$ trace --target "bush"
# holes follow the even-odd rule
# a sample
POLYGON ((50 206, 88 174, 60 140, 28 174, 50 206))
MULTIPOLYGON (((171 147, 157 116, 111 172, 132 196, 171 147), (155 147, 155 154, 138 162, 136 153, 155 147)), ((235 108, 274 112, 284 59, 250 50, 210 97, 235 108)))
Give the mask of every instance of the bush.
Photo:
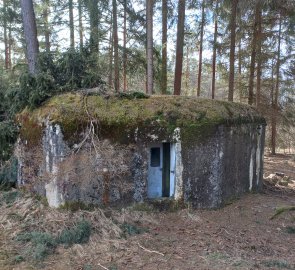
POLYGON ((27 255, 35 260, 40 261, 44 259, 48 255, 53 253, 57 245, 56 240, 51 234, 40 232, 29 232, 31 233, 27 233, 21 234, 17 236, 17 240, 23 242, 29 242, 31 243, 31 247, 27 250, 27 255))
POLYGON ((85 48, 82 52, 75 50, 69 50, 60 54, 44 53, 40 53, 38 57, 38 69, 39 73, 35 75, 30 74, 26 71, 20 70, 15 75, 6 73, 0 70, 0 163, 9 159, 17 136, 17 128, 13 121, 15 114, 22 110, 27 106, 32 109, 39 106, 50 97, 65 91, 74 91, 80 88, 91 88, 103 85, 105 84, 100 75, 99 68, 98 59, 96 54, 91 54, 89 49, 85 48))
POLYGON ((17 128, 13 122, 11 121, 3 121, 1 122, 0 123, 0 171, 1 169, 1 162, 8 160, 11 155, 13 150, 13 146, 16 140, 18 132, 17 133, 17 128))
POLYGON ((91 232, 91 226, 89 222, 85 220, 81 220, 72 228, 63 230, 58 237, 58 243, 63 244, 67 246, 70 246, 74 244, 79 244, 88 242, 91 232))
POLYGON ((0 168, 0 187, 4 188, 15 187, 17 182, 17 178, 18 162, 16 158, 14 157, 12 157, 9 161, 5 162, 3 166, 1 167, 0 168))
POLYGON ((32 232, 19 234, 16 238, 16 240, 25 243, 30 243, 30 247, 27 250, 25 255, 34 260, 39 261, 43 260, 47 256, 54 253, 55 249, 59 244, 63 244, 67 246, 70 246, 74 244, 80 244, 88 242, 91 232, 91 226, 89 222, 85 220, 80 220, 74 227, 70 229, 66 229, 61 232, 59 236, 56 237, 51 234, 42 232, 34 231, 32 232))
POLYGON ((141 234, 147 231, 148 230, 135 226, 135 225, 124 222, 121 226, 121 228, 123 232, 123 236, 141 234))
POLYGON ((16 200, 20 195, 21 194, 17 191, 11 191, 3 193, 2 200, 3 201, 7 204, 11 204, 15 202, 16 200))

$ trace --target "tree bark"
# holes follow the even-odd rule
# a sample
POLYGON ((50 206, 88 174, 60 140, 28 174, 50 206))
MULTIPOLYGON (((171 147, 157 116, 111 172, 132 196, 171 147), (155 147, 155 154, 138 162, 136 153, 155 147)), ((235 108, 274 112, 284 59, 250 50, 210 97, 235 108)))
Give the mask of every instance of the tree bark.
POLYGON ((189 52, 189 45, 187 45, 186 50, 186 64, 185 79, 185 87, 188 94, 189 86, 190 70, 189 52))
POLYGON ((257 29, 257 75, 256 94, 256 107, 258 108, 260 107, 261 97, 261 84, 262 66, 261 48, 262 44, 262 11, 260 8, 260 11, 258 15, 258 19, 257 24, 258 24, 257 29))
POLYGON ((147 41, 147 93, 151 95, 152 93, 153 95, 153 0, 147 0, 146 3, 146 17, 147 23, 146 21, 147 41))
MULTIPOLYGON (((240 28, 237 36, 238 38, 238 82, 239 98, 239 102, 242 103, 243 99, 243 93, 242 76, 242 39, 241 30, 240 28)), ((238 19, 238 22, 241 26, 241 11, 238 11, 237 15, 238 19)))
POLYGON ((7 32, 8 27, 7 22, 7 3, 6 1, 8 0, 3 0, 3 8, 4 12, 3 19, 3 28, 4 40, 5 58, 5 69, 9 69, 9 40, 7 32))
POLYGON ((238 79, 239 95, 239 99, 240 103, 241 103, 243 99, 242 78, 242 50, 241 41, 241 37, 239 37, 238 46, 238 79))
POLYGON ((124 23, 123 30, 123 91, 126 92, 127 90, 127 50, 126 46, 127 42, 127 0, 124 0, 124 12, 123 25, 124 23))
POLYGON ((82 51, 84 45, 83 38, 83 27, 82 16, 83 12, 82 9, 82 5, 81 1, 83 0, 78 0, 78 9, 79 25, 79 41, 80 51, 82 51))
POLYGON ((167 94, 167 19, 168 7, 167 0, 162 0, 162 60, 161 85, 161 91, 163 95, 167 94))
POLYGON ((12 67, 12 47, 13 43, 12 32, 12 27, 11 22, 8 29, 8 68, 11 69, 12 67))
POLYGON ((45 44, 45 48, 47 53, 51 52, 50 51, 50 34, 48 18, 49 10, 49 0, 44 0, 44 8, 43 12, 44 20, 45 31, 44 29, 45 44))
POLYGON ((212 68, 212 88, 211 86, 212 94, 212 99, 216 98, 215 97, 215 93, 216 75, 216 62, 217 48, 217 44, 218 26, 218 0, 216 0, 215 10, 214 19, 214 34, 213 47, 213 51, 212 68))
POLYGON ((114 50, 114 84, 115 92, 119 92, 119 64, 118 45, 118 38, 117 19, 117 5, 116 0, 112 0, 113 10, 113 32, 114 50))
POLYGON ((174 88, 174 95, 180 95, 181 93, 182 72, 183 58, 184 35, 184 31, 185 13, 185 0, 179 0, 178 5, 178 15, 177 34, 176 55, 175 71, 174 88))
POLYGON ((234 66, 235 62, 235 49, 236 29, 236 20, 237 10, 238 0, 232 0, 231 14, 230 31, 231 40, 230 43, 230 61, 229 80, 229 84, 228 101, 233 101, 234 91, 234 82, 235 70, 234 66))
POLYGON ((69 0, 69 20, 70 36, 70 48, 73 49, 75 48, 74 30, 74 25, 73 8, 73 0, 69 0))
POLYGON ((37 59, 39 51, 39 45, 37 37, 37 32, 35 16, 32 0, 21 0, 21 6, 23 25, 24 29, 24 33, 26 44, 26 55, 30 74, 36 74, 37 72, 37 59))
MULTIPOLYGON (((111 88, 113 88, 113 33, 114 32, 110 31, 109 40, 109 70, 108 83, 111 88)), ((111 16, 111 27, 112 29, 113 20, 111 16)))
POLYGON ((90 24, 90 48, 91 52, 95 53, 99 53, 99 33, 98 29, 99 19, 98 0, 88 0, 88 4, 90 24))
POLYGON ((278 43, 277 57, 276 70, 276 80, 274 98, 273 106, 272 123, 271 144, 271 151, 274 156, 276 153, 276 139, 277 129, 276 131, 277 123, 278 103, 279 90, 280 76, 280 67, 281 43, 281 36, 282 20, 281 13, 279 16, 279 24, 278 43))
POLYGON ((197 88, 197 95, 199 98, 201 91, 201 85, 202 67, 202 62, 203 44, 203 37, 204 29, 205 19, 205 15, 204 0, 203 0, 202 5, 202 14, 201 23, 200 40, 199 57, 198 75, 197 88))
POLYGON ((259 0, 256 5, 255 11, 255 15, 253 27, 253 34, 251 48, 251 54, 250 69, 249 84, 248 103, 250 105, 252 105, 254 102, 254 79, 255 69, 256 57, 257 47, 258 35, 258 31, 257 27, 259 18, 260 11, 261 9, 260 0, 259 0))

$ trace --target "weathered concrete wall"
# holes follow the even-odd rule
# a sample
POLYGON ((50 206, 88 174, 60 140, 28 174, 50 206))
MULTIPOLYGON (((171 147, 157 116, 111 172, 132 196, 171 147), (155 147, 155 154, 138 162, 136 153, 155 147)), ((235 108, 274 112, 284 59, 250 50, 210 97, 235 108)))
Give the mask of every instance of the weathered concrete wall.
POLYGON ((107 140, 100 140, 96 137, 87 137, 90 133, 88 131, 83 135, 85 139, 78 145, 74 145, 71 150, 65 141, 64 141, 60 126, 46 123, 44 130, 41 144, 37 145, 33 148, 28 147, 25 142, 18 141, 17 153, 20 165, 19 167, 18 182, 19 186, 24 186, 34 192, 46 196, 48 202, 51 207, 58 207, 66 202, 80 201, 86 204, 105 204, 128 203, 134 201, 141 201, 145 199, 146 195, 147 164, 148 156, 147 150, 143 147, 139 147, 135 144, 126 145, 112 144, 107 140))
POLYGON ((265 127, 257 124, 245 124, 243 125, 226 127, 225 125, 217 127, 214 135, 204 139, 195 145, 185 142, 182 146, 182 152, 184 168, 183 172, 184 186, 184 201, 191 202, 194 207, 203 208, 213 208, 218 207, 232 199, 235 198, 248 191, 256 191, 260 190, 262 184, 264 136, 265 127))
POLYGON ((219 125, 206 136, 199 137, 195 140, 186 140, 181 138, 182 131, 176 127, 171 138, 166 138, 156 130, 137 136, 143 131, 135 130, 133 143, 127 144, 117 144, 105 139, 100 141, 93 132, 86 131, 81 135, 80 142, 70 148, 64 140, 60 125, 46 122, 44 127, 42 140, 40 144, 30 148, 25 143, 20 141, 18 147, 19 165, 19 185, 24 185, 33 191, 46 196, 50 206, 57 207, 67 202, 79 201, 86 204, 109 205, 143 201, 147 198, 147 188, 149 149, 151 143, 171 140, 175 143, 176 163, 174 199, 191 202, 194 207, 205 208, 219 207, 226 202, 248 191, 260 189, 262 176, 264 137, 264 126, 256 124, 246 124, 234 126, 219 125))

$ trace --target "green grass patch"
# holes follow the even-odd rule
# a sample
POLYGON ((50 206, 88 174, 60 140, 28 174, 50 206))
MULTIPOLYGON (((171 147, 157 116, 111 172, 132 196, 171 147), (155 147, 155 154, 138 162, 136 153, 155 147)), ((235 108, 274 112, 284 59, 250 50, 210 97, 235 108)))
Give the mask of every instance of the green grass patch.
POLYGON ((287 262, 283 260, 272 260, 268 261, 264 261, 263 264, 264 266, 269 267, 280 269, 293 269, 291 265, 287 262))
POLYGON ((228 255, 218 252, 212 252, 214 253, 210 253, 208 256, 209 259, 218 261, 219 260, 226 260, 230 257, 228 255))
POLYGON ((124 222, 121 226, 120 226, 123 232, 123 236, 132 235, 130 236, 140 234, 147 232, 147 229, 139 227, 135 225, 124 222))
POLYGON ((278 208, 277 208, 274 215, 270 218, 271 220, 275 218, 285 212, 290 211, 295 211, 295 206, 286 206, 278 208))
POLYGON ((80 220, 76 225, 71 228, 64 229, 57 237, 49 233, 35 231, 26 233, 19 234, 16 238, 17 241, 24 243, 28 243, 29 245, 24 254, 20 254, 17 256, 24 258, 23 260, 27 260, 42 261, 49 255, 54 253, 56 248, 60 243, 68 247, 74 244, 82 244, 88 242, 91 232, 91 226, 89 222, 85 220, 80 220))
POLYGON ((137 203, 132 206, 132 210, 136 211, 147 212, 154 212, 156 211, 152 205, 148 203, 144 202, 140 202, 142 203, 137 203))
POLYGON ((287 226, 286 229, 285 229, 288 234, 295 234, 295 227, 293 226, 287 226))
POLYGON ((95 208, 95 206, 91 204, 86 204, 80 201, 66 201, 64 204, 59 207, 59 209, 69 211, 75 212, 80 210, 93 211, 95 208))

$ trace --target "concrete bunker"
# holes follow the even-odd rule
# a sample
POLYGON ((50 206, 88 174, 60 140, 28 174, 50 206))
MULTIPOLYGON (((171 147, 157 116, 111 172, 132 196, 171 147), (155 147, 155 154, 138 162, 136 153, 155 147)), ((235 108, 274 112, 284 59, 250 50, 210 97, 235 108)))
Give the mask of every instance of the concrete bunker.
POLYGON ((21 126, 20 138, 16 152, 19 162, 19 185, 46 197, 50 206, 57 207, 66 203, 77 202, 98 205, 121 205, 153 199, 168 198, 186 203, 191 203, 194 207, 205 208, 213 208, 221 206, 233 198, 250 191, 259 191, 262 181, 265 121, 254 108, 246 105, 188 97, 162 96, 138 96, 134 94, 126 94, 119 96, 104 97, 99 95, 84 95, 76 93, 54 97, 41 107, 31 112, 24 111, 17 117, 21 126))

